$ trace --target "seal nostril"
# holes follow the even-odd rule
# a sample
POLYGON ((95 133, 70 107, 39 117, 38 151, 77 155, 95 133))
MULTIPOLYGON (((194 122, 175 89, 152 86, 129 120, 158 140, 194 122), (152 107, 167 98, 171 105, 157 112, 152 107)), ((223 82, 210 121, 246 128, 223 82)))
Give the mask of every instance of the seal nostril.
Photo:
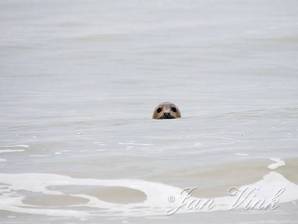
POLYGON ((167 118, 171 116, 172 115, 168 112, 165 112, 164 114, 165 118, 166 116, 167 118))

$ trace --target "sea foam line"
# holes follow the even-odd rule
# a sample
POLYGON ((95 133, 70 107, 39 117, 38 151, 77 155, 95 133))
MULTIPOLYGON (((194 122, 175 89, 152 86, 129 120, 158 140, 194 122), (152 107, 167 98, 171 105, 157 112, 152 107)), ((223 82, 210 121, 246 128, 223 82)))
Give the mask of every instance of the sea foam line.
POLYGON ((25 148, 29 148, 29 145, 26 145, 23 144, 19 145, 14 145, 0 146, 0 148, 13 148, 18 147, 25 148))
MULTIPOLYGON (((180 196, 183 189, 177 187, 159 183, 133 179, 107 180, 75 178, 54 174, 30 173, 12 174, 0 173, 0 183, 4 184, 0 191, 0 210, 4 210, 18 213, 39 214, 54 216, 76 216, 80 217, 96 215, 97 216, 135 216, 158 215, 166 215, 167 211, 172 210, 179 206, 179 201, 174 202, 168 200, 173 196, 177 198, 180 196), (123 187, 141 191, 146 195, 146 199, 140 202, 124 204, 108 202, 84 192, 84 186, 113 187, 123 187), (48 196, 55 195, 65 195, 79 197, 89 200, 85 203, 67 206, 67 212, 63 210, 51 209, 38 205, 25 204, 23 200, 25 196, 21 192, 24 191, 37 192, 48 196), (80 186, 82 190, 79 194, 74 194, 62 192, 58 190, 48 190, 52 186, 71 186, 69 185, 80 186), (77 207, 93 208, 91 213, 88 209, 83 212, 77 207), (94 208, 98 209, 98 212, 94 212, 94 208)), ((298 186, 288 180, 280 174, 276 172, 270 172, 259 181, 251 184, 240 187, 239 189, 252 188, 258 189, 257 196, 261 198, 270 198, 274 196, 279 189, 286 189, 279 199, 279 203, 283 203, 298 200, 298 186)), ((197 211, 190 210, 185 208, 180 209, 177 213, 201 212, 224 211, 232 209, 234 197, 230 196, 217 197, 211 198, 216 206, 212 210, 204 209, 197 211)), ((191 199, 201 200, 201 199, 191 196, 191 199)))
POLYGON ((273 161, 275 162, 269 165, 268 166, 269 169, 273 170, 278 168, 282 166, 285 166, 286 164, 284 161, 279 158, 270 158, 271 161, 273 161))
POLYGON ((8 149, 6 150, 0 150, 0 154, 3 153, 7 153, 18 152, 22 152, 26 150, 22 149, 8 149))

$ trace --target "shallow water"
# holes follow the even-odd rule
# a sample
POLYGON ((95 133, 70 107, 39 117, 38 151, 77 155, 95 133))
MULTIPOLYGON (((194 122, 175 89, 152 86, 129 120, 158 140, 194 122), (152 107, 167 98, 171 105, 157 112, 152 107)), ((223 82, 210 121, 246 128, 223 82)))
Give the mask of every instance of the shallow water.
POLYGON ((193 0, 183 1, 169 0, 139 1, 135 0, 119 1, 67 1, 1 0, 0 8, 0 118, 0 223, 37 223, 41 222, 76 223, 138 223, 142 222, 171 223, 228 223, 232 221, 244 223, 294 223, 297 218, 298 101, 298 4, 295 0, 277 1, 193 0), (259 210, 245 211, 241 209, 229 210, 228 190, 233 186, 259 186, 271 196, 280 186, 290 186, 281 199, 280 207, 275 210, 259 210), (206 197, 224 201, 223 206, 210 212, 185 210, 171 216, 165 215, 172 205, 169 197, 180 193, 183 188, 198 186, 192 197, 199 198, 206 197), (162 101, 173 101, 181 108, 183 118, 178 120, 156 121, 151 119, 153 108, 162 101))

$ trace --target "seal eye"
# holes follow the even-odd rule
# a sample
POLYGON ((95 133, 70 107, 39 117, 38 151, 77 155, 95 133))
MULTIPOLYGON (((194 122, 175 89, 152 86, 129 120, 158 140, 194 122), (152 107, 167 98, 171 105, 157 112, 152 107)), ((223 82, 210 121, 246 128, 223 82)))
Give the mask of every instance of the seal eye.
POLYGON ((176 113, 177 111, 178 110, 174 107, 171 107, 171 110, 176 113))
POLYGON ((157 113, 160 113, 162 110, 162 108, 158 108, 157 111, 157 113))

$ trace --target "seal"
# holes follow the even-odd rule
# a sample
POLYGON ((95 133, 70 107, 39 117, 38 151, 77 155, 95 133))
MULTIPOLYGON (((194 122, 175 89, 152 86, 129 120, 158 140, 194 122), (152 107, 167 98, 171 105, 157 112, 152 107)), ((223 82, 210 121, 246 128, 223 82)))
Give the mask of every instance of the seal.
POLYGON ((174 119, 181 118, 181 113, 177 106, 175 104, 168 102, 162 102, 164 103, 160 103, 154 110, 152 118, 155 119, 174 119))

